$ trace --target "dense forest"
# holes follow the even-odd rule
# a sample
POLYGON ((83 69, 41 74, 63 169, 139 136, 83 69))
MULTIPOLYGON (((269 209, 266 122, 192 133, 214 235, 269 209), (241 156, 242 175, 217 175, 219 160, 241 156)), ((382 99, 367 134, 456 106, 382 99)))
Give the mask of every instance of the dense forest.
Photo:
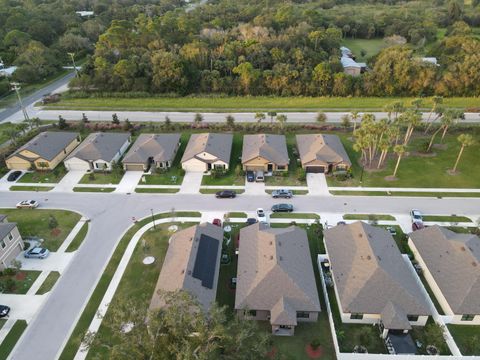
POLYGON ((22 82, 45 76, 61 63, 65 63, 68 51, 83 54, 91 53, 79 78, 72 83, 73 88, 85 91, 134 92, 175 95, 199 94, 307 96, 383 96, 400 95, 423 96, 436 94, 446 96, 480 95, 480 33, 480 1, 442 0, 403 1, 389 0, 305 0, 288 1, 212 0, 201 6, 186 5, 180 1, 121 1, 85 2, 76 0, 33 3, 25 0, 0 0, 4 6, 0 13, 0 23, 6 24, 0 31, 0 54, 20 67, 15 77, 22 82), (384 45, 379 53, 368 57, 368 71, 357 77, 346 75, 340 62, 340 47, 346 39, 384 39, 384 45), (95 17, 83 19, 75 14, 78 9, 95 11, 95 17), (425 56, 437 57, 439 66, 419 60, 425 56))

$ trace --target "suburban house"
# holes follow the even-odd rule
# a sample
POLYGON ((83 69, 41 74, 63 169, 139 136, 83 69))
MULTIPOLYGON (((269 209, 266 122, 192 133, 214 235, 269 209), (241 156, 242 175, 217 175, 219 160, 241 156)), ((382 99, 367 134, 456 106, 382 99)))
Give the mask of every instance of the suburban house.
POLYGON ((450 323, 464 325, 480 325, 480 238, 472 234, 459 234, 442 227, 435 225, 410 233, 408 243, 420 266, 424 277, 439 303, 446 316, 451 317, 450 323))
POLYGON ((113 163, 118 162, 121 157, 125 152, 130 144, 130 133, 107 133, 97 132, 89 135, 64 161, 65 166, 68 170, 93 171, 111 170, 113 163))
POLYGON ((429 307, 409 262, 408 258, 403 257, 391 235, 383 228, 373 226, 363 222, 358 221, 348 225, 339 225, 324 231, 324 239, 336 297, 342 322, 349 323, 379 324, 382 331, 382 337, 395 343, 396 339, 406 337, 413 326, 424 326, 431 314, 429 307))
POLYGON ((124 157, 122 162, 125 170, 142 171, 148 171, 152 167, 163 169, 167 169, 172 165, 180 143, 180 134, 141 134, 124 157))
POLYGON ((242 158, 242 166, 244 171, 259 171, 259 170, 271 173, 277 171, 288 171, 289 158, 285 135, 261 134, 255 134, 253 135, 244 135, 243 139, 242 158))
POLYGON ((340 47, 342 55, 340 60, 344 70, 345 74, 353 76, 358 76, 362 73, 366 71, 367 66, 366 63, 360 63, 356 62, 355 58, 352 52, 348 48, 344 47, 340 47))
POLYGON ((17 227, 16 223, 9 222, 5 215, 0 214, 0 271, 2 271, 10 266, 12 261, 24 250, 24 244, 21 236, 17 227))
POLYGON ((235 300, 235 309, 239 317, 250 320, 270 321, 273 335, 282 335, 289 336, 294 335, 295 328, 299 322, 313 322, 317 321, 320 305, 306 231, 300 228, 293 226, 286 228, 272 228, 260 223, 241 228, 240 232, 236 295, 235 300))
POLYGON ((5 160, 7 168, 13 170, 27 170, 31 169, 46 170, 52 170, 74 150, 80 142, 80 138, 79 133, 69 132, 57 132, 47 131, 39 134, 18 149, 5 160))
POLYGON ((296 140, 302 166, 303 169, 308 173, 329 173, 342 170, 348 170, 351 166, 351 162, 339 137, 335 135, 315 134, 304 134, 300 135, 296 135, 296 140))
POLYGON ((180 290, 187 291, 198 300, 203 309, 208 310, 214 302, 216 296, 219 273, 221 250, 223 239, 223 228, 209 223, 203 223, 179 231, 173 234, 169 240, 169 245, 150 305, 150 310, 155 310, 164 306, 163 300, 159 293, 163 292, 174 292, 180 290))
POLYGON ((233 136, 232 134, 206 133, 199 134, 192 134, 190 138, 185 151, 181 160, 182 168, 187 171, 198 172, 202 172, 209 171, 213 169, 228 170, 229 166, 233 136))

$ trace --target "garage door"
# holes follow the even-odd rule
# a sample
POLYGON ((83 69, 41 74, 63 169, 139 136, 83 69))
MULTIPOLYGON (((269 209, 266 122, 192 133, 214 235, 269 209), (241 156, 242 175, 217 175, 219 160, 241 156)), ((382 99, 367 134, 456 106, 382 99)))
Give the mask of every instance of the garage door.
POLYGON ((143 165, 141 164, 125 164, 126 170, 133 171, 143 171, 144 169, 143 165))
POLYGON ((306 172, 309 173, 324 173, 325 171, 325 167, 323 166, 307 166, 306 168, 306 172))

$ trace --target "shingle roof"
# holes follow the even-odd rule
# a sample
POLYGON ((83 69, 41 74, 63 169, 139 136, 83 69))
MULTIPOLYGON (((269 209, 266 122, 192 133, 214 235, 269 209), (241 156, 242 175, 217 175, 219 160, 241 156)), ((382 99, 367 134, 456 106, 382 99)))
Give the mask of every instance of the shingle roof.
POLYGON ((150 305, 150 309, 157 309, 164 305, 161 298, 158 294, 158 290, 170 291, 183 290, 187 291, 197 299, 204 309, 208 309, 215 300, 219 271, 221 247, 223 239, 223 228, 207 223, 203 223, 185 229, 176 233, 170 238, 168 248, 150 305), (207 287, 202 285, 202 280, 193 276, 195 264, 198 256, 205 256, 198 253, 201 235, 206 235, 218 241, 218 253, 216 258, 215 269, 215 274, 212 288, 207 287))
POLYGON ((30 151, 38 155, 39 157, 49 161, 53 159, 67 147, 75 138, 79 136, 79 133, 69 132, 55 132, 47 131, 39 134, 15 151, 9 158, 13 156, 19 156, 23 158, 20 154, 21 151, 26 150, 30 151))
POLYGON ((284 135, 260 134, 256 134, 252 135, 244 135, 242 153, 242 163, 247 162, 257 157, 262 157, 275 164, 280 165, 287 165, 289 162, 289 158, 286 143, 286 139, 284 135))
POLYGON ((123 163, 146 163, 151 156, 155 162, 173 161, 173 156, 174 158, 176 148, 180 140, 180 134, 141 134, 124 157, 123 163))
POLYGON ((342 144, 339 137, 335 135, 315 134, 306 134, 302 135, 296 135, 297 145, 302 165, 306 165, 314 161, 317 161, 328 164, 334 164, 342 162, 351 165, 351 161, 342 144))
MULTIPOLYGON (((226 163, 230 163, 230 157, 233 138, 233 134, 205 133, 199 134, 192 134, 190 138, 185 151, 181 160, 182 163, 193 158, 197 157, 198 154, 205 152, 214 156, 218 159, 226 163)), ((203 157, 201 160, 204 161, 203 157)))
POLYGON ((240 229, 240 238, 235 309, 271 310, 271 324, 279 324, 278 321, 296 321, 296 311, 320 311, 320 306, 307 237, 305 230, 294 226, 286 228, 269 228, 259 223, 240 229))
POLYGON ((455 314, 480 314, 480 238, 472 234, 460 234, 436 225, 413 232, 409 235, 411 239, 450 307, 455 314))
POLYGON ((16 223, 12 223, 8 222, 6 223, 0 223, 0 240, 7 236, 17 225, 16 223))
POLYGON ((384 308, 381 313, 381 317, 383 325, 388 329, 397 330, 410 330, 411 326, 408 320, 407 315, 403 309, 390 301, 389 301, 384 308))
POLYGON ((409 315, 430 315, 430 310, 420 288, 391 235, 384 229, 358 221, 348 225, 340 225, 324 231, 325 244, 331 265, 334 281, 342 308, 344 313, 381 314, 389 302, 409 315))
POLYGON ((7 215, 1 214, 0 215, 0 222, 4 222, 4 221, 7 217, 7 215))
POLYGON ((107 133, 97 132, 89 135, 66 159, 67 160, 74 157, 87 161, 103 160, 110 163, 123 145, 130 137, 130 133, 107 133))

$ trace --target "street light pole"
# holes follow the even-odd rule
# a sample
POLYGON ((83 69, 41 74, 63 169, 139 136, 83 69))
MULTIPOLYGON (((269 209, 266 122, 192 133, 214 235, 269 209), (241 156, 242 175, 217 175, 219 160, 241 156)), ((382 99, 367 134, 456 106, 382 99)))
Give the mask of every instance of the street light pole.
POLYGON ((15 82, 10 83, 12 90, 14 90, 16 92, 18 100, 22 110, 23 116, 24 114, 25 121, 29 123, 30 127, 32 125, 26 109, 21 98, 21 96, 19 90, 21 89, 20 84, 16 82, 15 82))
POLYGON ((153 228, 156 230, 155 220, 153 212, 153 209, 149 209, 151 210, 151 215, 153 224, 153 228))
POLYGON ((68 52, 67 54, 70 56, 73 64, 74 70, 77 78, 78 76, 79 78, 79 75, 75 62, 74 58, 75 54, 74 52, 68 52))

